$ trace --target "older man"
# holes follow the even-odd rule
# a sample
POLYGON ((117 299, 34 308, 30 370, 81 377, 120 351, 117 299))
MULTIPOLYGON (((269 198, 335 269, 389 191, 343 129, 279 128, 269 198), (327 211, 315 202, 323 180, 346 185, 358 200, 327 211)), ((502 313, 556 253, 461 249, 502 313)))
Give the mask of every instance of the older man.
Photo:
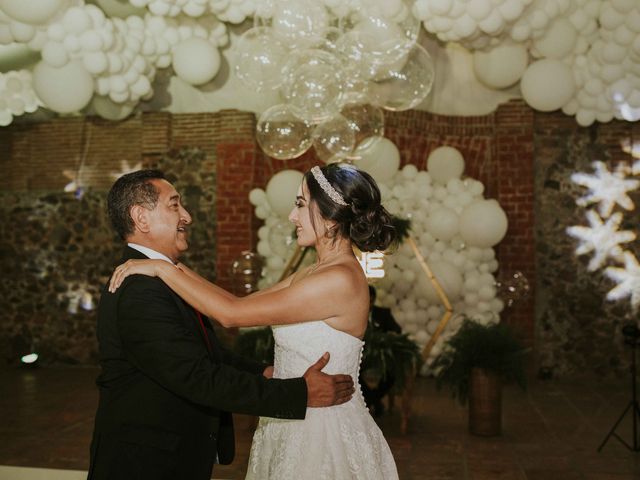
MULTIPOLYGON (((209 322, 157 278, 135 275, 128 278, 114 294, 103 290, 98 311, 98 340, 102 371, 97 380, 100 396, 91 448, 89 479, 170 479, 209 480, 215 460, 229 464, 234 456, 233 426, 230 412, 234 412, 289 419, 303 419, 307 406, 330 406, 348 401, 353 391, 353 381, 346 375, 329 376, 321 372, 328 360, 325 355, 300 378, 286 379, 268 379, 269 368, 230 353, 220 345, 209 322)), ((188 228, 193 220, 181 203, 180 195, 158 170, 142 170, 124 176, 117 180, 108 195, 108 212, 115 231, 128 243, 121 261, 136 258, 153 258, 175 263, 181 253, 188 248, 188 228)))

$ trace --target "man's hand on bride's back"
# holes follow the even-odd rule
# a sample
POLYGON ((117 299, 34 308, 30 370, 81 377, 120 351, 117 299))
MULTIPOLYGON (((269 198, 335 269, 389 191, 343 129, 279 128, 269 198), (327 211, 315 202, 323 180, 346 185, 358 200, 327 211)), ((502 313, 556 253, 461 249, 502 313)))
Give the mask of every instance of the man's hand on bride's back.
POLYGON ((323 407, 341 404, 350 400, 355 390, 353 380, 351 376, 342 374, 334 375, 325 374, 321 371, 327 364, 329 360, 329 353, 325 353, 320 359, 305 372, 304 376, 307 386, 307 407, 323 407))

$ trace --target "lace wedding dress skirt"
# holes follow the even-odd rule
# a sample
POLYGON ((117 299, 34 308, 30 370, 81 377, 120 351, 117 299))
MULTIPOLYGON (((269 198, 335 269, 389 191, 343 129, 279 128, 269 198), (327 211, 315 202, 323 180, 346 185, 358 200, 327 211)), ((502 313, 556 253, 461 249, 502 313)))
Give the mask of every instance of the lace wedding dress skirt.
MULTIPOLYGON (((246 479, 257 480, 381 480, 398 479, 395 463, 387 443, 367 409, 360 390, 356 387, 356 392, 350 401, 340 405, 324 408, 307 408, 305 420, 287 420, 262 417, 253 438, 246 479)), ((330 374, 349 373, 357 386, 360 362, 364 343, 357 338, 333 328, 322 321, 273 327, 275 342, 274 378, 299 377, 328 350, 331 356, 330 361, 323 371, 330 374)))

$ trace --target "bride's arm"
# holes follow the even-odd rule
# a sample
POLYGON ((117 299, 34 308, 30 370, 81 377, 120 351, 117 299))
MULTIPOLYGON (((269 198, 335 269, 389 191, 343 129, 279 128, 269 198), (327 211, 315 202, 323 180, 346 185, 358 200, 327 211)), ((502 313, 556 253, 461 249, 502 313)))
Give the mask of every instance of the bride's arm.
MULTIPOLYGON (((209 283, 208 280, 201 276, 199 274, 192 270, 182 263, 179 263, 175 266, 184 273, 188 277, 195 280, 206 284, 209 283)), ((235 297, 232 293, 220 288, 219 291, 220 295, 225 294, 229 297, 235 297)))
MULTIPOLYGON (((271 286, 252 293, 250 295, 254 296, 263 294, 268 292, 272 292, 279 289, 288 287, 291 283, 292 280, 295 276, 295 272, 294 274, 275 284, 271 286)), ((194 271, 190 269, 185 265, 181 263, 177 263, 177 267, 190 277, 194 278, 206 283, 208 282, 206 279, 194 271)), ((233 294, 225 290, 221 289, 223 293, 224 292, 228 294, 228 296, 233 297, 233 294)))
POLYGON ((307 277, 284 288, 275 289, 261 294, 244 297, 235 297, 212 283, 196 281, 180 271, 167 264, 160 269, 160 277, 171 288, 195 308, 216 319, 225 327, 239 327, 269 325, 277 325, 327 319, 339 315, 346 305, 355 298, 357 294, 351 274, 345 267, 332 267, 307 277))
POLYGON ((345 306, 357 296, 352 274, 346 267, 335 266, 307 277, 284 288, 245 297, 235 297, 223 289, 197 276, 192 276, 166 262, 158 261, 130 261, 117 268, 112 285, 117 287, 126 276, 135 273, 158 276, 183 299, 203 313, 218 320, 225 327, 238 327, 287 324, 331 318, 340 314, 340 305, 345 306))

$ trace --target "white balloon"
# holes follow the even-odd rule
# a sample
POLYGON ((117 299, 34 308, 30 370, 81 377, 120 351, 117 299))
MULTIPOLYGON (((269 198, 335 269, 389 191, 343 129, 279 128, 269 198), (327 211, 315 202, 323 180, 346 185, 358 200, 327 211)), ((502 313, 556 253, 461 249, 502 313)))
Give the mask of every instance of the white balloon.
POLYGON ((481 300, 488 301, 495 297, 496 295, 496 290, 494 286, 490 285, 484 285, 478 290, 478 295, 481 300))
POLYGON ((475 202, 465 208, 460 217, 460 233, 467 245, 484 248, 493 246, 500 242, 504 237, 506 233, 508 225, 508 221, 505 213, 496 200, 490 199, 475 202))
MULTIPOLYGON (((258 242, 256 249, 259 254, 263 256, 269 258, 272 254, 272 252, 270 247, 268 241, 264 240, 262 240, 258 242)), ((257 209, 256 212, 256 216, 258 216, 257 213, 257 209)))
POLYGON ((57 68, 62 67, 68 63, 69 59, 67 51, 61 43, 50 41, 45 44, 41 53, 43 60, 48 64, 53 67, 57 68))
POLYGON ((103 40, 99 33, 93 30, 88 30, 83 33, 80 37, 80 42, 83 49, 87 51, 93 51, 91 52, 99 51, 103 49, 103 40))
POLYGON ((473 66, 476 77, 487 86, 498 89, 509 87, 517 82, 522 76, 527 66, 528 60, 528 52, 526 47, 522 44, 513 44, 503 43, 486 52, 480 50, 476 50, 473 55, 473 66))
POLYGON ((602 50, 601 55, 603 61, 609 64, 615 64, 619 63, 623 61, 627 55, 627 49, 623 46, 613 42, 609 42, 603 46, 602 50))
POLYGON ((221 57, 218 49, 208 41, 197 37, 193 37, 179 43, 173 50, 173 67, 179 77, 188 83, 198 86, 206 83, 212 80, 218 72, 221 62, 221 57))
MULTIPOLYGON (((452 264, 444 261, 437 261, 430 264, 431 270, 445 292, 450 301, 455 301, 461 294, 463 282, 463 277, 459 270, 452 264)), ((428 281, 427 298, 440 302, 433 286, 428 281)))
MULTIPOLYGON (((441 184, 446 184, 451 178, 460 178, 464 170, 465 164, 462 154, 456 148, 448 146, 441 146, 431 152, 427 160, 427 170, 433 180, 441 184)), ((445 194, 446 197, 446 189, 445 194)))
POLYGON ((576 115, 576 122, 581 126, 586 127, 592 124, 596 119, 596 112, 588 109, 580 108, 576 115))
POLYGON ((66 0, 0 0, 0 9, 10 17, 18 21, 29 24, 37 25, 44 24, 56 14, 66 2, 66 0))
POLYGON ((481 20, 489 16, 492 11, 493 7, 491 0, 470 0, 467 6, 467 11, 471 17, 477 21, 481 20))
POLYGON ((400 163, 400 154, 398 149, 392 141, 386 138, 381 138, 363 151, 361 159, 356 162, 358 168, 367 172, 378 182, 384 182, 390 180, 398 170, 400 163))
POLYGON ((402 174, 405 179, 414 179, 418 173, 418 170, 416 166, 412 164, 407 164, 402 170, 402 174))
POLYGON ((252 205, 257 206, 258 206, 267 201, 268 201, 266 195, 265 191, 259 188, 255 188, 250 191, 249 196, 249 200, 252 205))
POLYGON ((565 57, 573 51, 577 40, 577 31, 567 18, 559 17, 550 25, 544 35, 535 40, 533 44, 535 48, 543 57, 559 59, 565 57))
MULTIPOLYGON (((265 220, 269 216, 269 212, 268 208, 264 205, 259 205, 261 206, 256 207, 255 212, 256 217, 260 219, 265 220)), ((260 251, 261 255, 267 255, 261 252, 260 251)))
POLYGON ((455 211, 445 207, 439 208, 430 215, 427 221, 427 229, 437 240, 448 241, 454 237, 459 232, 459 218, 455 211))
POLYGON ((523 76, 520 84, 522 93, 524 99, 532 108, 542 111, 552 111, 560 108, 573 97, 575 90, 575 83, 573 73, 570 66, 558 60, 552 59, 544 59, 535 62, 528 66, 523 76), (553 88, 548 87, 553 84, 553 88))
POLYGON ((301 172, 294 170, 284 170, 275 174, 269 181, 266 188, 266 196, 272 211, 281 217, 286 218, 291 211, 294 205, 297 192, 302 182, 303 176, 301 172))
POLYGON ((132 102, 117 104, 107 97, 98 95, 95 95, 91 104, 96 114, 105 119, 116 121, 122 120, 129 116, 133 111, 135 107, 135 103, 132 102))
POLYGON ((68 33, 79 34, 89 29, 92 25, 91 19, 87 12, 82 7, 72 7, 66 11, 62 20, 63 26, 68 33))
POLYGON ((26 24, 19 22, 11 22, 9 27, 12 35, 15 41, 19 43, 25 43, 30 42, 34 38, 36 31, 35 27, 31 25, 26 24))
POLYGON ((140 8, 133 5, 133 4, 123 0, 94 0, 95 3, 110 17, 126 18, 133 15, 144 17, 147 8, 140 8))
POLYGON ((81 44, 79 38, 74 34, 70 34, 65 37, 63 43, 64 47, 71 53, 76 53, 80 52, 81 48, 81 44))
POLYGON ((93 80, 91 76, 79 61, 72 61, 60 68, 55 68, 42 61, 35 66, 33 73, 33 87, 39 97, 48 108, 59 113, 70 113, 79 111, 89 103, 93 95, 93 80))

